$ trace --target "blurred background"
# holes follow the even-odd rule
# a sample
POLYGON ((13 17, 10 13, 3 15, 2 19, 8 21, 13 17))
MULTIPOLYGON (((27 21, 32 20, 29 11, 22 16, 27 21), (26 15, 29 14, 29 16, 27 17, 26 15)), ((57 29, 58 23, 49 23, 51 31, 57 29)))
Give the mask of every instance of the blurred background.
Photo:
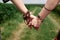
MULTIPOLYGON (((16 7, 13 3, 12 5, 12 1, 11 3, 10 1, 4 4, 2 1, 3 0, 0 0, 0 27, 1 31, 0 29, 1 33, 1 36, 2 40, 53 40, 57 34, 57 33, 60 28, 60 4, 58 5, 57 6, 53 11, 49 14, 41 25, 38 31, 34 29, 35 28, 29 29, 29 28, 24 22, 22 14, 16 7)), ((45 4, 47 0, 23 0, 24 3, 27 8, 31 11, 32 11, 35 16, 39 15, 38 14, 41 10, 45 4)))
MULTIPOLYGON (((21 0, 26 4, 45 4, 47 0, 37 0, 39 1, 35 0, 21 0)), ((4 3, 2 1, 2 0, 0 0, 0 2, 4 3)), ((10 0, 8 3, 12 3, 10 0)))

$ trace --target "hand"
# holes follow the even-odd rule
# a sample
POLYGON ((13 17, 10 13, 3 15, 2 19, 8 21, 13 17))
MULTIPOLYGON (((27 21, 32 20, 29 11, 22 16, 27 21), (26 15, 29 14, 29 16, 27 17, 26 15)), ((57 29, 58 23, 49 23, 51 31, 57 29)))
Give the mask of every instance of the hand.
POLYGON ((41 20, 37 17, 33 15, 29 16, 32 18, 33 18, 29 23, 29 25, 33 26, 36 30, 38 30, 40 25, 41 25, 42 21, 41 23, 42 20, 41 20))
POLYGON ((30 17, 28 18, 27 19, 25 17, 26 21, 25 19, 25 23, 30 27, 31 30, 32 26, 33 26, 37 25, 33 23, 36 22, 37 24, 37 20, 34 19, 38 18, 30 13, 30 17))
POLYGON ((25 22, 31 29, 32 27, 32 26, 37 30, 38 30, 41 23, 41 20, 37 17, 31 14, 29 14, 31 15, 25 18, 25 22))
POLYGON ((27 12, 23 17, 25 21, 25 22, 30 28, 31 30, 32 26, 32 22, 30 25, 30 23, 34 18, 35 16, 34 15, 32 16, 31 12, 27 12))

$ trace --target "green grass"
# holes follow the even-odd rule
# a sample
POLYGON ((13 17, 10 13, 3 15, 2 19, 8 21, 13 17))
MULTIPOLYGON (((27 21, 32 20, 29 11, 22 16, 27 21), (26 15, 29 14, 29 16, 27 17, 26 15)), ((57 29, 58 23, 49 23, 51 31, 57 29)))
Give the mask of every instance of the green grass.
POLYGON ((1 35, 2 33, 2 40, 5 40, 10 37, 11 34, 12 36, 12 33, 15 29, 16 31, 18 27, 18 23, 24 22, 23 21, 22 14, 16 9, 14 5, 8 4, 10 5, 6 4, 0 4, 0 9, 1 7, 0 12, 0 27, 2 28, 1 32, 2 30, 1 35))
MULTIPOLYGON (((10 39, 8 38, 14 34, 11 33, 15 31, 18 30, 19 27, 18 24, 23 22, 23 20, 21 12, 19 12, 19 11, 14 5, 10 4, 0 4, 0 9, 1 7, 0 12, 0 22, 1 32, 2 40, 5 40, 10 39)), ((21 36, 20 34, 20 40, 51 40, 55 37, 56 33, 55 29, 56 31, 56 26, 52 23, 50 19, 47 17, 41 25, 39 30, 37 32, 34 28, 32 29, 30 31, 30 29, 26 27, 25 29, 24 27, 24 34, 23 32, 21 36), (21 37, 22 36, 24 37, 21 37)), ((26 6, 30 11, 34 11, 36 7, 37 9, 34 13, 35 16, 36 14, 36 17, 43 6, 41 5, 26 5, 26 6)), ((55 11, 55 9, 52 13, 55 13, 57 12, 53 12, 55 11)), ((56 16, 57 18, 56 19, 60 16, 56 16)), ((54 15, 53 18, 55 17, 54 15)), ((59 18, 58 20, 60 20, 59 18)), ((58 5, 58 7, 59 7, 59 6, 58 5)), ((59 8, 59 10, 60 10, 60 9, 59 8)), ((52 14, 51 15, 52 17, 52 14)), ((18 34, 18 33, 17 32, 17 34, 18 34)))
MULTIPOLYGON (((52 24, 52 23, 48 17, 47 17, 40 27, 40 28, 37 32, 35 29, 29 30, 28 28, 24 29, 26 30, 25 33, 24 37, 21 38, 21 40, 52 40, 55 36, 56 34, 55 29, 56 29, 54 24, 52 24)), ((35 15, 37 15, 36 13, 35 15)))

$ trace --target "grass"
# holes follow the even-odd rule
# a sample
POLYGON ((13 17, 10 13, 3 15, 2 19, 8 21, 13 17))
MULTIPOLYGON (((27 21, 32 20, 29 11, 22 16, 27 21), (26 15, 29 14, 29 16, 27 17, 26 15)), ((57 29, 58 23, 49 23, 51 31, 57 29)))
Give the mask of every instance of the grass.
POLYGON ((56 29, 51 27, 55 27, 50 23, 46 23, 51 21, 45 21, 41 26, 39 30, 37 31, 33 29, 34 30, 30 30, 26 31, 26 32, 25 36, 20 39, 23 40, 52 40, 53 39, 55 35, 55 31, 51 31, 56 29), (50 25, 52 26, 47 26, 50 25))
POLYGON ((15 6, 10 4, 8 5, 8 4, 2 4, 0 6, 1 9, 0 9, 0 15, 2 16, 0 18, 1 21, 0 21, 0 26, 2 28, 1 31, 3 31, 1 33, 2 34, 2 40, 5 40, 10 37, 10 35, 12 35, 12 33, 14 30, 17 30, 18 27, 18 23, 21 23, 23 21, 22 14, 20 14, 20 12, 16 9, 15 6), (10 5, 10 6, 9 6, 10 5), (4 10, 3 10, 4 9, 4 10))
MULTIPOLYGON (((19 12, 19 11, 14 5, 10 4, 0 4, 0 9, 1 7, 0 12, 0 16, 1 14, 0 19, 1 34, 2 40, 6 40, 11 39, 9 38, 13 35, 12 32, 13 32, 19 29, 19 28, 18 24, 21 23, 23 23, 23 20, 21 12, 19 12), (4 10, 3 11, 3 9, 4 9, 4 10), (2 19, 3 19, 3 20, 2 21, 2 19)), ((47 17, 41 25, 39 30, 37 32, 34 28, 30 30, 28 27, 25 27, 24 30, 19 36, 20 37, 19 40, 51 40, 56 36, 56 32, 55 29, 56 31, 56 26, 52 23, 50 19, 47 17)), ((36 13, 40 13, 39 12, 43 6, 39 5, 26 5, 26 6, 30 11, 34 11, 35 10, 35 8, 37 8, 35 12, 34 12, 34 16, 35 14, 37 17, 38 14, 36 13)), ((53 16, 54 19, 55 19, 54 17, 56 17, 52 15, 54 14, 49 15, 52 16, 53 16)), ((52 13, 57 13, 55 12, 53 11, 52 13)), ((58 17, 60 16, 55 16, 57 17, 56 20, 58 17)), ((59 18, 58 21, 59 20, 60 20, 59 18)), ((59 6, 58 5, 58 7, 59 7, 59 6)), ((59 14, 57 14, 57 15, 58 15, 59 14)), ((17 32, 17 34, 18 34, 18 33, 17 32)), ((13 37, 12 36, 12 38, 13 38, 13 37)), ((59 22, 60 22, 60 21, 59 21, 59 22)))

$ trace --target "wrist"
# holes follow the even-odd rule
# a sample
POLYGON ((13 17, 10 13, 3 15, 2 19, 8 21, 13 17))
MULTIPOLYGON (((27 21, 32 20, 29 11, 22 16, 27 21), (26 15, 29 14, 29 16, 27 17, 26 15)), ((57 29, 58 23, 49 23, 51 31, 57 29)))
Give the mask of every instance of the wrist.
POLYGON ((38 18, 43 21, 46 17, 52 10, 49 9, 45 7, 43 7, 42 11, 39 13, 38 18))
POLYGON ((43 18, 39 15, 37 16, 40 21, 43 22, 43 18))
POLYGON ((32 15, 30 11, 28 11, 24 14, 23 15, 24 20, 25 20, 29 19, 32 15))

